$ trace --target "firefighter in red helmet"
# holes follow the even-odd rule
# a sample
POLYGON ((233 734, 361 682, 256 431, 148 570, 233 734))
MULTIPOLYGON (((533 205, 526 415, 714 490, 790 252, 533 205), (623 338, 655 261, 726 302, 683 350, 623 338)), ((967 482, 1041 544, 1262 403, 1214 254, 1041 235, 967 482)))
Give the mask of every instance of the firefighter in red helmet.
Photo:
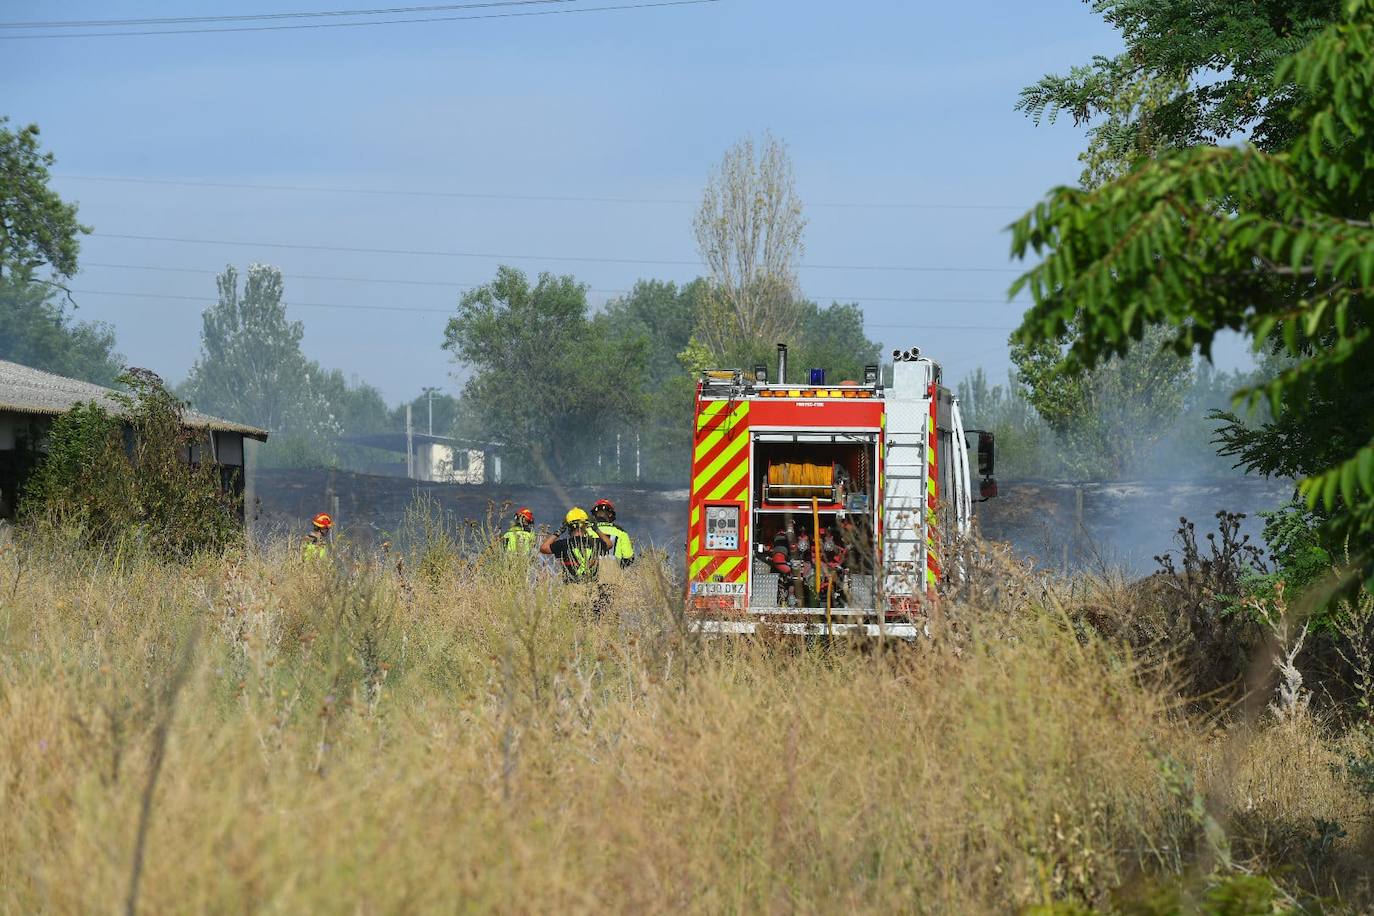
POLYGON ((329 533, 333 525, 333 521, 330 515, 322 512, 316 515, 312 520, 312 531, 306 535, 302 547, 302 555, 307 559, 324 559, 328 557, 329 549, 329 533))
POLYGON ((524 556, 532 556, 537 548, 536 537, 534 530, 534 515, 528 507, 521 507, 515 513, 510 526, 503 536, 505 551, 509 554, 514 554, 524 556))
POLYGON ((616 523, 617 516, 614 504, 608 499, 603 498, 596 501, 591 514, 600 532, 608 536, 611 542, 611 547, 603 549, 603 554, 613 555, 622 567, 629 566, 635 559, 633 544, 629 534, 616 523))

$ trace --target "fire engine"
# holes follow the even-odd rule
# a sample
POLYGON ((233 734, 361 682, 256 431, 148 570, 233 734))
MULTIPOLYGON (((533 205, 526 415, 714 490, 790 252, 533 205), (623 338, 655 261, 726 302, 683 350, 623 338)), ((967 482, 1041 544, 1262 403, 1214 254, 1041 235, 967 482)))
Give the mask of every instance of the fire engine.
POLYGON ((964 428, 957 399, 941 383, 941 367, 915 348, 893 351, 891 383, 885 387, 877 365, 865 367, 864 379, 827 383, 824 369, 811 369, 804 384, 788 379, 787 346, 779 345, 776 379, 769 380, 767 368, 706 370, 696 388, 686 576, 688 612, 697 631, 710 634, 747 634, 763 630, 799 635, 859 635, 916 638, 929 603, 954 573, 952 548, 970 526, 974 503, 995 496, 992 434, 964 428), (980 493, 975 501, 968 437, 975 437, 980 493))

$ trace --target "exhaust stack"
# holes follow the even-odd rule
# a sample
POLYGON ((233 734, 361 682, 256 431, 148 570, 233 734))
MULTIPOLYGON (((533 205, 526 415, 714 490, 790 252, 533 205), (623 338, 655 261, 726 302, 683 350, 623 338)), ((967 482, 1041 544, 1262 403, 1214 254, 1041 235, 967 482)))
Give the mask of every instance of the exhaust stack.
POLYGON ((787 384, 787 365, 788 345, 781 343, 777 345, 778 363, 777 384, 787 384))

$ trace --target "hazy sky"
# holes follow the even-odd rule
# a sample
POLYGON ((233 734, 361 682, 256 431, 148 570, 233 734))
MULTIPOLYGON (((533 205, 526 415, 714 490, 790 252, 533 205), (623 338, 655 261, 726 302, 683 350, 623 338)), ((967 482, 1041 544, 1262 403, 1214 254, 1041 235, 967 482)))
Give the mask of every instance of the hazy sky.
MULTIPOLYGON (((0 42, 0 113, 42 126, 44 144, 58 155, 56 185, 97 233, 83 241, 78 316, 112 323, 126 358, 179 382, 197 357, 201 311, 213 300, 215 271, 260 260, 282 267, 291 316, 305 321, 305 351, 320 362, 377 385, 391 402, 416 395, 424 384, 456 388, 441 333, 463 285, 485 282, 504 261, 527 271, 569 273, 591 285, 598 305, 642 276, 684 281, 699 273, 690 222, 705 175, 729 144, 746 133, 770 130, 789 144, 810 223, 802 279, 807 296, 861 302, 873 336, 889 347, 918 345, 944 363, 953 380, 980 365, 1001 377, 1007 366, 1005 339, 1019 312, 1004 300, 1011 279, 1006 224, 1052 185, 1075 180, 1083 133, 1067 121, 1037 128, 1013 109, 1019 89, 1040 75, 1115 49, 1119 39, 1078 0, 991 0, 976 5, 892 1, 722 0, 664 8, 367 27, 0 42), (390 190, 403 194, 191 186, 90 178, 390 190), (444 252, 440 255, 328 251, 272 245, 444 252), (435 310, 402 311, 326 308, 320 304, 435 310), (204 240, 211 244, 130 239, 118 235, 204 240), (894 208, 893 204, 956 205, 965 209, 894 208)), ((339 0, 262 0, 253 4, 146 2, 8 2, 3 21, 122 18, 357 8, 339 0)), ((556 8, 603 6, 643 0, 579 0, 556 8)))

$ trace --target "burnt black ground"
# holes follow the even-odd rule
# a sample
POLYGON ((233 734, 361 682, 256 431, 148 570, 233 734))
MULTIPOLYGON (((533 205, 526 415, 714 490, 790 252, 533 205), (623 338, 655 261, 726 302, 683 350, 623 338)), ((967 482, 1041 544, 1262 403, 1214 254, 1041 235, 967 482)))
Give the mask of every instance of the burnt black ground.
POLYGON ((590 488, 582 487, 560 488, 519 485, 465 485, 425 483, 394 477, 375 476, 323 469, 259 469, 256 474, 258 510, 254 528, 257 535, 305 531, 314 513, 331 510, 331 496, 338 496, 338 524, 354 541, 369 544, 394 538, 400 533, 407 509, 421 495, 430 497, 457 520, 473 519, 483 523, 493 516, 502 530, 508 525, 511 513, 520 506, 528 506, 535 513, 536 525, 557 528, 570 506, 578 505, 588 510, 598 498, 608 498, 617 505, 619 523, 638 541, 670 548, 675 542, 680 552, 685 541, 687 490, 662 487, 634 487, 621 484, 590 488))
MULTIPOLYGON (((1152 557, 1171 548, 1180 515, 1187 515, 1203 531, 1215 529, 1215 513, 1221 509, 1248 514, 1244 529, 1258 541, 1262 521, 1256 513, 1285 503, 1292 491, 1291 483, 1238 477, 1207 481, 1144 481, 1083 484, 1083 525, 1077 524, 1077 484, 1051 481, 1001 480, 999 497, 975 507, 984 536, 1012 543, 1019 553, 1035 557, 1042 565, 1080 567, 1114 566, 1142 576, 1154 569, 1152 557)), ((339 498, 339 524, 357 543, 372 544, 398 537, 407 508, 419 494, 426 494, 457 519, 485 520, 494 514, 503 528, 515 507, 529 505, 539 523, 556 527, 571 504, 589 508, 597 498, 607 497, 617 504, 620 522, 640 544, 654 544, 677 558, 684 550, 688 491, 680 487, 619 485, 561 488, 504 484, 476 486, 426 483, 323 469, 259 469, 256 480, 259 505, 255 529, 258 534, 303 532, 314 513, 331 510, 331 495, 339 498)))

